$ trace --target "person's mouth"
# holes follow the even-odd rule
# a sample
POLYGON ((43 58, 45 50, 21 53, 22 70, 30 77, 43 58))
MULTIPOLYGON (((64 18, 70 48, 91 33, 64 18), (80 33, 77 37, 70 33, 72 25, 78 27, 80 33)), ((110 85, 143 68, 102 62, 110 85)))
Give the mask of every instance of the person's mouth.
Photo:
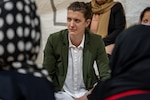
POLYGON ((70 32, 75 32, 75 29, 70 29, 70 32))

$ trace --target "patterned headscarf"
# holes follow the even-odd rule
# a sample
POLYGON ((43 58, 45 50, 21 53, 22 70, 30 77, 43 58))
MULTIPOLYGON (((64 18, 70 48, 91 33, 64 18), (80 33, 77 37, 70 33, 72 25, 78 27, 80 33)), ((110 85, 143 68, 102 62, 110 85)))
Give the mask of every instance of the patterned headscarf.
POLYGON ((27 73, 31 73, 35 76, 40 77, 46 76, 46 78, 48 74, 46 70, 42 66, 35 64, 40 48, 41 28, 40 24, 40 20, 39 15, 37 11, 37 7, 34 0, 3 0, 0 4, 0 68, 3 69, 8 69, 6 70, 12 69, 16 70, 20 73, 26 74, 27 73))

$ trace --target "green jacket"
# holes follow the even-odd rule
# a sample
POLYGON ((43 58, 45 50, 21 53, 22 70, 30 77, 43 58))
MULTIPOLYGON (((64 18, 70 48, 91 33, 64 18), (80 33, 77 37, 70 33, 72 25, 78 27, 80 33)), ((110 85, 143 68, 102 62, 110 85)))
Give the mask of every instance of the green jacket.
MULTIPOLYGON (((55 90, 56 91, 57 91, 61 90, 65 81, 66 76, 67 72, 68 64, 68 56, 69 46, 68 35, 68 31, 67 29, 56 33, 51 34, 48 38, 47 43, 44 50, 44 60, 43 64, 47 69, 51 78, 52 78, 55 90)), ((109 61, 107 55, 105 51, 105 47, 102 38, 98 35, 92 33, 88 33, 90 32, 86 30, 85 33, 85 40, 83 52, 83 77, 86 88, 87 89, 89 89, 93 87, 94 83, 95 83, 99 80, 98 79, 93 68, 94 61, 98 62, 97 63, 98 69, 100 73, 99 73, 102 80, 107 78, 110 77, 109 68, 109 61)))

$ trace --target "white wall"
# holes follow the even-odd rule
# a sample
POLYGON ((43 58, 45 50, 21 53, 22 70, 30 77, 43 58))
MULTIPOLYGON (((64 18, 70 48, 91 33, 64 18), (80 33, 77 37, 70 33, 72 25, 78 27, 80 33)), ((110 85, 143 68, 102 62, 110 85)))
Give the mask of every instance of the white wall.
MULTIPOLYGON (((66 26, 62 26, 66 23, 66 9, 69 4, 76 0, 35 0, 37 4, 39 12, 41 17, 42 29, 42 38, 41 45, 42 43, 41 49, 41 53, 40 51, 39 57, 37 61, 37 62, 41 64, 43 60, 43 50, 45 46, 48 36, 52 33, 60 30, 66 28, 66 26), (55 8, 56 12, 55 14, 53 10, 53 8, 55 8), (55 18, 56 18, 54 23, 54 15, 56 14, 55 18), (52 6, 52 2, 53 3, 55 7, 52 6), (55 22, 55 26, 54 24, 55 22)), ((114 0, 116 1, 120 1, 123 5, 125 9, 127 24, 127 26, 131 26, 132 25, 138 23, 139 17, 139 16, 141 12, 145 7, 150 6, 150 0, 114 0)), ((82 1, 87 2, 91 0, 79 0, 82 1)))
POLYGON ((140 14, 144 8, 148 7, 149 6, 150 8, 150 0, 116 0, 114 1, 118 1, 122 2, 123 5, 125 9, 126 15, 127 25, 130 26, 138 23, 139 22, 139 18, 140 14))

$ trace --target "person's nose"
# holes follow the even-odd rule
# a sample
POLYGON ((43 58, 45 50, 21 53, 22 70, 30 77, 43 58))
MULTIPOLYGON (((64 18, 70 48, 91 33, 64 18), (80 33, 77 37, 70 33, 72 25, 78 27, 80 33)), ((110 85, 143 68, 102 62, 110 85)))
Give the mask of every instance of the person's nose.
POLYGON ((75 24, 73 20, 70 22, 70 26, 73 27, 74 27, 75 24))

